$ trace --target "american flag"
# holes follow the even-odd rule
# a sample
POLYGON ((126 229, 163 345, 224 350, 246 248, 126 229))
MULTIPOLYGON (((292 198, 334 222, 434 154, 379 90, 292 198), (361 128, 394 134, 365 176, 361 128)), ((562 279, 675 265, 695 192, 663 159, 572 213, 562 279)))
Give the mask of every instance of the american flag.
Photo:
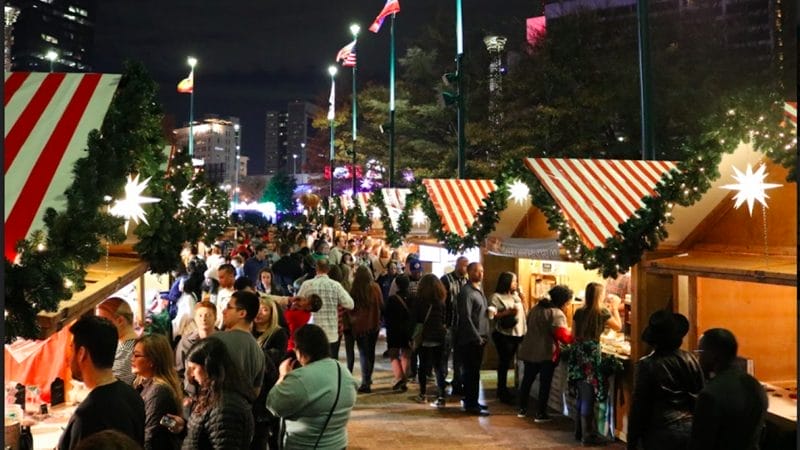
POLYGON ((341 62, 344 67, 356 67, 356 52, 355 48, 357 40, 356 42, 355 38, 353 41, 341 49, 337 54, 336 61, 341 62))

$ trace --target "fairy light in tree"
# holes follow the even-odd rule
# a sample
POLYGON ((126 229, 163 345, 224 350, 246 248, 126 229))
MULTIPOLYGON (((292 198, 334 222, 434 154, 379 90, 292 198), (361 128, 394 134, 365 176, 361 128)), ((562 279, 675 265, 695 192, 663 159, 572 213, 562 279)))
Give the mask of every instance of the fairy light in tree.
POLYGON ((143 204, 160 202, 160 199, 142 196, 142 192, 147 188, 147 183, 151 180, 148 178, 139 184, 139 174, 134 177, 130 177, 124 189, 125 194, 125 198, 115 201, 113 206, 108 210, 111 214, 126 219, 125 226, 125 232, 127 235, 129 223, 132 219, 136 224, 140 219, 147 225, 146 215, 142 207, 143 204))
POLYGON ((197 209, 202 209, 208 206, 207 197, 205 196, 195 205, 197 209))
POLYGON ((519 180, 515 180, 510 187, 510 197, 516 204, 521 205, 525 200, 528 196, 530 191, 529 187, 524 183, 519 180))
POLYGON ((742 204, 746 202, 751 217, 753 208, 755 202, 759 203, 765 208, 767 207, 766 198, 770 197, 764 192, 768 189, 778 188, 782 184, 768 183, 763 183, 766 176, 766 167, 762 164, 754 173, 751 165, 749 163, 744 173, 734 166, 733 169, 735 173, 733 177, 738 183, 721 186, 722 189, 725 189, 737 191, 734 197, 735 202, 734 206, 737 210, 742 204))

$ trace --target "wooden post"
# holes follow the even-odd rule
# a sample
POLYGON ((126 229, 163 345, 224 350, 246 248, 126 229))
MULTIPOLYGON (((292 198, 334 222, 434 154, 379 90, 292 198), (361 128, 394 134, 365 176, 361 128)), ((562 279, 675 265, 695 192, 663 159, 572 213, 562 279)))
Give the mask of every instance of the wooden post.
POLYGON ((145 298, 144 300, 145 292, 145 279, 143 274, 139 279, 137 294, 137 307, 139 322, 142 328, 144 327, 145 309, 145 298))

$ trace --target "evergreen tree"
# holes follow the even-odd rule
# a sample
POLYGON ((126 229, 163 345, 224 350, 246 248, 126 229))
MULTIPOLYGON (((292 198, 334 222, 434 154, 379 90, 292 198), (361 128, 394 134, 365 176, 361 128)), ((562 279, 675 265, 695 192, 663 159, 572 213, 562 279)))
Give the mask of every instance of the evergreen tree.
POLYGON ((274 202, 278 211, 291 212, 294 208, 294 202, 293 198, 294 192, 297 186, 295 179, 284 172, 278 171, 269 182, 262 198, 261 202, 274 202))

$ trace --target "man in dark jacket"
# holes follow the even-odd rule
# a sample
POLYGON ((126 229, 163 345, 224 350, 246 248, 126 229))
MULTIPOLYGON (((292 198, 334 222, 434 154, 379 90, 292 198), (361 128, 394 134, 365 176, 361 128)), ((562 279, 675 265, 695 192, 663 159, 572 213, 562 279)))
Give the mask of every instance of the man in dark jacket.
POLYGON ((145 408, 142 398, 132 387, 117 379, 112 371, 117 345, 117 329, 108 319, 95 316, 83 316, 70 329, 73 339, 72 357, 70 363, 72 375, 75 379, 83 382, 91 391, 84 401, 82 401, 70 419, 58 445, 58 450, 71 450, 83 439, 94 433, 110 429, 119 431, 129 436, 141 445, 144 441, 145 408))
POLYGON ((446 322, 447 332, 443 354, 443 363, 446 369, 451 352, 452 353, 453 367, 453 376, 451 384, 453 395, 463 395, 462 367, 461 356, 457 350, 455 341, 456 311, 456 301, 461 288, 468 282, 467 271, 469 260, 465 256, 461 256, 456 259, 455 267, 453 271, 442 276, 441 280, 444 285, 447 292, 447 296, 445 301, 446 307, 446 322))
POLYGON ((718 328, 705 331, 699 342, 700 364, 707 374, 713 374, 698 397, 693 418, 690 446, 691 450, 758 450, 764 427, 768 401, 765 390, 757 380, 733 364, 736 358, 738 347, 735 337, 729 330, 718 328))
POLYGON ((280 246, 279 250, 280 258, 272 266, 272 268, 275 284, 285 291, 290 292, 293 282, 304 274, 300 261, 291 255, 291 247, 289 243, 285 243, 280 246))
POLYGON ((479 415, 489 415, 488 408, 478 403, 480 379, 480 369, 484 347, 488 339, 490 328, 487 312, 488 302, 481 288, 484 271, 483 266, 476 262, 468 265, 469 282, 460 290, 457 301, 457 308, 458 320, 456 338, 458 350, 462 356, 463 368, 462 374, 464 389, 463 405, 466 412, 479 415))

